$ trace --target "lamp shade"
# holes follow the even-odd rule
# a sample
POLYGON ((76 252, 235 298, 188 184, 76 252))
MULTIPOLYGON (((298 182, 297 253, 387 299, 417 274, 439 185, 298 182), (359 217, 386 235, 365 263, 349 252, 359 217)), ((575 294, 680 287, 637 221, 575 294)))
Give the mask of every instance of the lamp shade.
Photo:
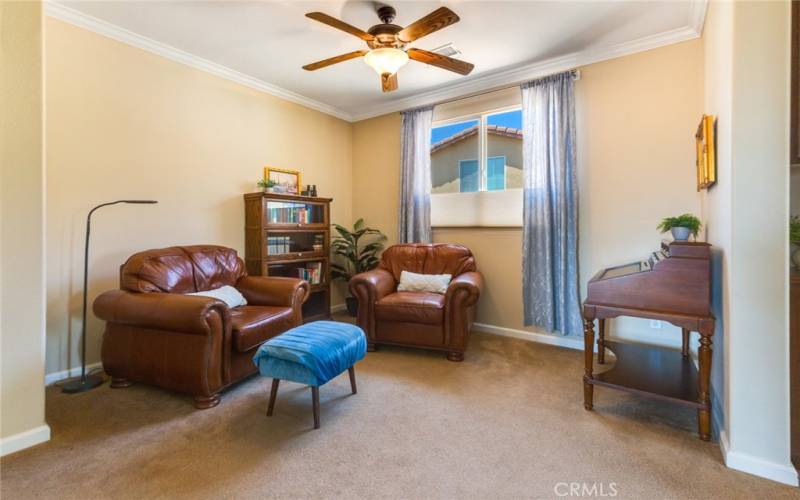
POLYGON ((408 62, 409 58, 405 51, 395 48, 379 48, 370 50, 364 57, 365 63, 371 67, 381 76, 388 74, 390 75, 395 73, 404 65, 408 62))

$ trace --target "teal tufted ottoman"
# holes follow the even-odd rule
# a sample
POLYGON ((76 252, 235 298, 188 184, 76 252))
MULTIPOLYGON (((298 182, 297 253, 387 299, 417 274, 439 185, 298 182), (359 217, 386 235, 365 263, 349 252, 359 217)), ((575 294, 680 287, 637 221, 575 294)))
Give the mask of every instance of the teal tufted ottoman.
POLYGON ((317 321, 294 328, 262 344, 254 356, 253 361, 259 369, 261 375, 273 378, 267 415, 272 416, 280 380, 287 380, 310 385, 312 389, 314 428, 319 428, 319 387, 348 369, 353 394, 357 393, 354 369, 354 364, 365 357, 366 351, 366 338, 362 329, 352 324, 329 321, 317 321))

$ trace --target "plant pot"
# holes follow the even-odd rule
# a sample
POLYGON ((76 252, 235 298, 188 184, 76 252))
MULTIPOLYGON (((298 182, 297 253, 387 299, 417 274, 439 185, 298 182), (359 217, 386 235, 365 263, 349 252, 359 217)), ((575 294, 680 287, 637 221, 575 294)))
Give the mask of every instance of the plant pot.
POLYGON ((263 192, 266 193, 274 193, 274 188, 272 187, 265 187, 264 189, 263 187, 263 192))
POLYGON ((794 248, 791 254, 791 261, 793 265, 796 269, 800 269, 800 246, 794 246, 794 248))
POLYGON ((357 317, 358 306, 358 302, 357 298, 353 297, 346 297, 346 307, 349 315, 353 317, 357 317))
POLYGON ((670 230, 675 241, 687 241, 691 233, 691 229, 684 227, 674 227, 670 230))

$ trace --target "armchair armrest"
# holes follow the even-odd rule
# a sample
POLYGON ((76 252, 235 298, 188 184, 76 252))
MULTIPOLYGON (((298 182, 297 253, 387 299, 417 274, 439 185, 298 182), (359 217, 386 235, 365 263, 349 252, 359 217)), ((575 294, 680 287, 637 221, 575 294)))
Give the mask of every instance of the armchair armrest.
POLYGON ((236 284, 236 288, 244 295, 249 304, 266 306, 299 307, 307 300, 310 288, 308 282, 300 279, 279 277, 253 276, 242 277, 236 284))
POLYGON ((93 302, 93 312, 99 318, 109 322, 148 328, 202 335, 212 334, 212 329, 207 320, 209 314, 216 312, 224 324, 230 314, 227 304, 215 298, 165 293, 136 293, 120 290, 113 290, 102 294, 93 302))
POLYGON ((445 299, 445 303, 447 308, 454 306, 467 308, 475 305, 479 298, 483 288, 483 276, 478 272, 465 272, 455 277, 450 283, 446 292, 445 299))
POLYGON ((388 271, 384 269, 376 269, 352 276, 348 286, 351 294, 357 298, 361 302, 362 298, 374 302, 387 295, 395 291, 397 284, 392 274, 388 271))

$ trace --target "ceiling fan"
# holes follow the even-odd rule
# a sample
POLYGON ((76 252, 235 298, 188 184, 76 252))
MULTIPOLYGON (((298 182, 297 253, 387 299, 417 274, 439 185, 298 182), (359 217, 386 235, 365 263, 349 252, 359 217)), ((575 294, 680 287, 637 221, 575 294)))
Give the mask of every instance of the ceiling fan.
POLYGON ((363 56, 366 63, 380 75, 383 93, 397 90, 398 86, 396 72, 411 59, 464 75, 470 74, 475 65, 425 50, 413 48, 406 49, 407 44, 459 21, 459 17, 453 11, 443 6, 404 28, 391 23, 396 16, 396 10, 390 6, 382 6, 376 10, 382 23, 373 26, 366 32, 321 12, 312 12, 305 15, 309 18, 351 34, 366 42, 370 50, 359 50, 337 56, 303 66, 305 70, 312 71, 345 61, 363 56))

